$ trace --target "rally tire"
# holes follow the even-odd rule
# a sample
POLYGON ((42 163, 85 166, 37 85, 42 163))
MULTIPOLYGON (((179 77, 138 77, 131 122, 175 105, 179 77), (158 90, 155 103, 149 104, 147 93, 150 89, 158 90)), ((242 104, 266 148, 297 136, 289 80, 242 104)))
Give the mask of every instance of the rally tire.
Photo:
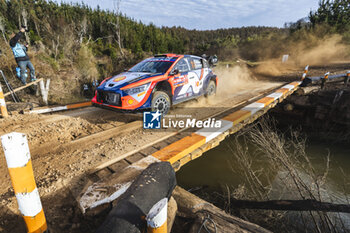
POLYGON ((162 91, 155 91, 153 95, 151 104, 152 110, 153 111, 159 111, 161 114, 166 115, 169 110, 170 110, 171 104, 170 98, 168 94, 166 92, 162 91))
POLYGON ((217 95, 216 94, 216 84, 214 80, 210 80, 210 81, 206 90, 206 92, 205 97, 209 97, 217 95))

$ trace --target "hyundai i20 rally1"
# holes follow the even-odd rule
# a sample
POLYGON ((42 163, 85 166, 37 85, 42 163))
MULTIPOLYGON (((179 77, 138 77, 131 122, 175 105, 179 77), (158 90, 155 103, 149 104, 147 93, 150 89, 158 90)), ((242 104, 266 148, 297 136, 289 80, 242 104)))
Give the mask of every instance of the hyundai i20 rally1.
POLYGON ((95 97, 91 100, 95 106, 122 110, 137 110, 150 109, 165 114, 167 113, 171 106, 203 95, 210 96, 216 94, 217 81, 217 77, 212 71, 206 59, 197 56, 189 55, 164 54, 155 56, 142 61, 127 71, 115 76, 105 79, 96 90, 95 97))

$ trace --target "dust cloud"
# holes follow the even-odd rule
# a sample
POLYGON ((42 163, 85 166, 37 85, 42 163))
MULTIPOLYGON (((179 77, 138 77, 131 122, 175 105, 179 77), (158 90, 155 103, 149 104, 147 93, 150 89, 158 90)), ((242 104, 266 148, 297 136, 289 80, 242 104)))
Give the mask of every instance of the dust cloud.
POLYGON ((255 86, 257 81, 256 79, 246 66, 235 66, 231 68, 226 68, 222 67, 213 69, 215 74, 216 74, 218 78, 218 82, 217 93, 216 97, 221 98, 227 98, 231 95, 241 91, 249 89, 249 87, 254 86, 255 86))
POLYGON ((297 66, 299 64, 302 65, 307 65, 305 64, 314 65, 325 65, 333 63, 337 61, 342 61, 347 58, 349 58, 347 52, 348 54, 348 47, 342 43, 342 39, 340 35, 334 35, 326 40, 318 41, 317 46, 313 47, 312 49, 308 49, 305 45, 299 45, 295 50, 295 55, 293 56, 293 60, 297 66))
POLYGON ((254 76, 248 69, 245 65, 236 66, 228 68, 224 67, 217 67, 212 70, 217 75, 218 79, 217 91, 215 97, 205 98, 200 98, 196 100, 198 101, 184 103, 182 106, 187 107, 185 108, 192 107, 198 108, 203 107, 225 107, 225 105, 230 105, 232 101, 231 100, 238 96, 247 95, 254 93, 258 90, 270 87, 271 83, 267 83, 262 81, 257 80, 254 76))
POLYGON ((269 59, 261 62, 255 70, 256 73, 261 74, 273 76, 277 76, 286 73, 297 70, 302 71, 306 65, 315 66, 322 66, 344 61, 349 59, 349 47, 342 43, 342 37, 339 35, 333 35, 326 39, 322 40, 318 38, 309 36, 308 38, 302 41, 292 42, 288 45, 286 47, 283 52, 285 54, 289 54, 289 59, 287 63, 282 63, 281 58, 277 59, 269 59))

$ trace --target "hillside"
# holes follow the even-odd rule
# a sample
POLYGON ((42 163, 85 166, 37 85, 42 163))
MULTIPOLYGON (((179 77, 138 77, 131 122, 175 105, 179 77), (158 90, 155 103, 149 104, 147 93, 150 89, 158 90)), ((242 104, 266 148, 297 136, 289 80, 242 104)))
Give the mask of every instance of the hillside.
MULTIPOLYGON (((0 68, 8 76, 13 86, 22 85, 14 77, 14 70, 16 66, 13 56, 8 44, 12 32, 16 33, 21 25, 26 25, 29 31, 26 35, 26 39, 29 44, 29 54, 39 77, 50 78, 52 82, 49 99, 50 103, 60 103, 76 101, 81 97, 81 90, 83 83, 90 83, 94 79, 101 80, 110 75, 121 71, 147 56, 164 52, 195 54, 200 55, 204 53, 218 54, 221 60, 239 56, 237 50, 238 44, 272 32, 284 31, 278 28, 260 27, 232 28, 207 31, 188 30, 180 27, 157 27, 152 24, 147 25, 120 14, 99 9, 93 9, 86 5, 58 4, 52 1, 34 0, 10 1, 0 0, 0 30, 2 34, 0 38, 0 45, 3 53, 0 62, 0 68)), ((28 95, 20 93, 23 98, 28 99, 28 95)))

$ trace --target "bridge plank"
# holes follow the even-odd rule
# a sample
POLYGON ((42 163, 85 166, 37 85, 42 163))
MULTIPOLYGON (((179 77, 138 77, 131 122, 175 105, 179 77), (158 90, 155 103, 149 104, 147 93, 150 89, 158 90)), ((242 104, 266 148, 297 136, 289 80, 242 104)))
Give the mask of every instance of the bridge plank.
POLYGON ((101 179, 102 179, 111 175, 112 173, 109 169, 105 168, 106 169, 103 169, 95 173, 98 178, 101 179))
POLYGON ((275 98, 269 97, 266 97, 262 98, 255 102, 259 103, 263 103, 266 107, 267 106, 274 102, 275 100, 275 98))
POLYGON ((251 116, 251 112, 246 110, 239 110, 223 118, 223 120, 232 121, 234 125, 236 125, 241 122, 250 117, 251 116))
POLYGON ((288 93, 289 91, 290 90, 285 88, 281 88, 275 91, 277 93, 282 93, 284 95, 288 93))
POLYGON ((147 148, 140 151, 140 153, 144 155, 145 156, 151 155, 152 154, 156 152, 157 151, 158 151, 157 149, 151 146, 147 148))
POLYGON ((171 163, 173 163, 186 155, 190 153, 199 147, 205 144, 206 140, 207 139, 203 136, 202 136, 195 134, 190 135, 192 136, 188 136, 174 143, 169 145, 153 154, 152 155, 158 159, 163 161, 167 161, 171 163))
POLYGON ((122 160, 120 161, 115 163, 107 167, 110 169, 115 173, 122 171, 123 169, 129 165, 129 163, 124 160, 122 160))
POLYGON ((136 162, 144 158, 144 157, 141 153, 138 153, 134 154, 124 159, 127 161, 131 164, 136 162))

